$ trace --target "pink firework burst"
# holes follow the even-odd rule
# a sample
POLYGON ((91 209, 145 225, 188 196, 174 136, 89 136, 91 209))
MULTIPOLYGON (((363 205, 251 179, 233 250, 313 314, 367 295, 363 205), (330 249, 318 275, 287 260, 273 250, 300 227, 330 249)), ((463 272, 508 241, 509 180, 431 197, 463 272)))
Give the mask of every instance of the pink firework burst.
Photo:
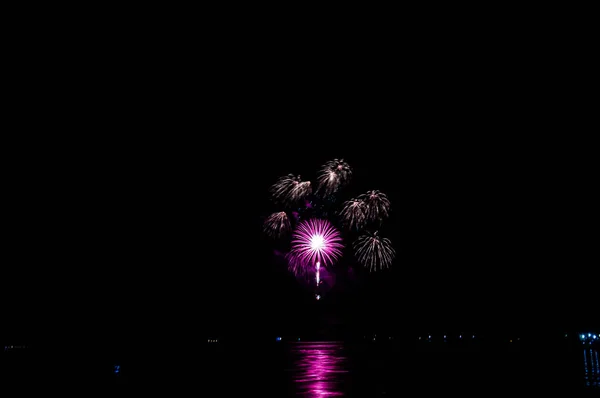
POLYGON ((328 220, 320 219, 311 219, 301 222, 293 233, 292 246, 290 257, 308 267, 314 266, 318 263, 322 266, 332 265, 342 254, 343 243, 339 232, 328 220))

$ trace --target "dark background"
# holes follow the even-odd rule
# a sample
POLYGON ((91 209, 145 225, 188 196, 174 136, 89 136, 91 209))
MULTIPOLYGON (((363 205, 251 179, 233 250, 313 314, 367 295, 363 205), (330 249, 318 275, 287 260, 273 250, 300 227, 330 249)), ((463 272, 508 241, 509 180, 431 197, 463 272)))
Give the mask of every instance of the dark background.
POLYGON ((333 335, 374 330, 567 330, 599 326, 594 311, 597 265, 594 239, 597 221, 593 135, 595 123, 584 54, 559 38, 514 37, 457 30, 453 36, 418 26, 400 31, 397 41, 381 31, 348 36, 331 30, 327 40, 299 33, 283 38, 268 32, 251 37, 239 34, 218 42, 204 36, 192 47, 176 42, 114 40, 120 45, 102 47, 102 34, 64 48, 41 35, 34 37, 33 59, 15 58, 16 86, 7 110, 12 138, 4 145, 8 229, 3 279, 5 340, 39 343, 74 340, 94 345, 147 341, 192 341, 210 336, 309 334, 333 335), (261 232, 261 222, 272 209, 267 189, 281 174, 296 173, 312 179, 321 164, 334 158, 344 158, 354 169, 353 190, 379 189, 389 195, 393 214, 384 227, 398 254, 391 269, 369 274, 358 268, 346 281, 342 271, 334 288, 321 303, 276 262, 261 232))

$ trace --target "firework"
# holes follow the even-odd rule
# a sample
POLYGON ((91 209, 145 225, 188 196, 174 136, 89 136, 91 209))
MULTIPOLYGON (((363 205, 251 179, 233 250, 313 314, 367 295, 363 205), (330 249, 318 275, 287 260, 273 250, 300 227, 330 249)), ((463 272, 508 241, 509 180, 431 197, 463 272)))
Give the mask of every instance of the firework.
POLYGON ((318 190, 323 192, 326 196, 334 193, 342 186, 348 183, 352 175, 352 168, 342 159, 335 159, 324 164, 321 169, 318 176, 318 190))
POLYGON ((263 225, 264 231, 269 235, 273 237, 281 237, 291 231, 291 225, 290 220, 286 212, 282 211, 271 214, 265 221, 263 225))
POLYGON ((320 282, 320 262, 317 261, 316 266, 316 278, 315 276, 316 281, 316 285, 319 286, 320 282))
POLYGON ((310 181, 302 181, 300 176, 294 176, 293 174, 289 174, 282 177, 271 187, 271 192, 274 199, 279 202, 290 204, 294 203, 304 198, 312 192, 312 187, 310 181))
POLYGON ((341 250, 343 247, 342 240, 338 230, 327 220, 321 219, 311 219, 306 221, 301 222, 293 234, 291 256, 296 263, 305 264, 309 267, 318 263, 322 266, 332 265, 342 254, 341 250))
POLYGON ((321 265, 318 261, 315 265, 315 263, 311 263, 305 259, 301 254, 295 251, 290 251, 285 255, 288 265, 288 271, 289 271, 296 276, 300 277, 304 277, 308 279, 314 276, 318 286, 320 283, 321 278, 320 274, 321 270, 321 265))
POLYGON ((389 267, 392 261, 395 256, 395 252, 389 239, 379 236, 377 231, 373 233, 368 232, 360 236, 354 244, 354 248, 359 262, 370 269, 371 271, 380 268, 389 267))
POLYGON ((284 207, 267 217, 263 226, 264 232, 272 237, 281 238, 291 235, 291 248, 285 256, 290 271, 297 276, 305 276, 312 286, 316 283, 316 298, 320 299, 321 290, 325 285, 331 286, 332 280, 325 280, 333 275, 329 269, 342 255, 343 245, 340 233, 332 224, 330 216, 337 216, 340 222, 349 233, 359 233, 359 237, 353 245, 356 260, 372 271, 390 266, 395 256, 395 252, 389 239, 381 237, 378 232, 359 232, 380 229, 384 219, 390 216, 390 201, 383 192, 372 190, 342 203, 341 208, 337 208, 338 191, 352 179, 352 168, 342 159, 335 159, 324 164, 318 172, 317 179, 317 188, 314 192, 310 181, 302 181, 300 175, 289 174, 280 178, 269 189, 274 201, 284 207))
POLYGON ((350 228, 350 229, 354 228, 359 229, 363 226, 366 220, 366 214, 367 208, 363 200, 356 199, 352 199, 343 203, 343 207, 340 213, 340 216, 344 224, 350 228))
POLYGON ((366 217, 367 221, 371 222, 376 221, 381 221, 389 215, 390 207, 390 202, 385 194, 377 190, 373 190, 371 191, 367 191, 365 194, 359 195, 358 200, 363 201, 366 207, 366 217))
POLYGON ((285 256, 288 263, 288 270, 292 273, 297 276, 307 276, 310 271, 312 270, 312 266, 308 263, 302 260, 298 253, 292 251, 288 253, 285 256))

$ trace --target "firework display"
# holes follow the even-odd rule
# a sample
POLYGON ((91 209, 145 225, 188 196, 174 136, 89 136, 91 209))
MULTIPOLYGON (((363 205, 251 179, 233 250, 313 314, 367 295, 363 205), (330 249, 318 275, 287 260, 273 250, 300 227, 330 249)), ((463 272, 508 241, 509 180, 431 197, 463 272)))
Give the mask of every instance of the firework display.
POLYGON ((271 192, 275 200, 281 203, 290 205, 295 203, 309 195, 312 191, 312 189, 310 181, 302 181, 300 176, 294 176, 293 174, 289 174, 282 177, 271 187, 271 192))
POLYGON ((264 225, 264 229, 265 233, 271 236, 276 237, 281 237, 290 232, 291 230, 291 225, 290 220, 286 212, 281 211, 272 214, 265 220, 264 225))
POLYGON ((367 231, 354 242, 354 248, 359 261, 370 269, 373 270, 379 268, 389 267, 395 255, 395 253, 390 240, 379 236, 378 231, 373 232, 367 231))
POLYGON ((354 199, 344 202, 342 210, 340 213, 343 223, 351 229, 361 229, 367 219, 367 210, 366 205, 364 201, 359 199, 354 199))
POLYGON ((382 221, 383 219, 388 217, 390 209, 390 203, 386 195, 376 190, 371 190, 373 191, 368 191, 364 194, 360 195, 356 200, 362 201, 365 205, 365 215, 368 221, 382 221))
POLYGON ((293 234, 291 253, 303 263, 315 265, 319 263, 324 266, 331 265, 341 256, 343 246, 340 234, 336 228, 332 226, 328 220, 314 219, 310 219, 305 221, 300 222, 293 234))
POLYGON ((326 195, 330 195, 338 191, 339 188, 349 183, 352 175, 352 170, 348 164, 342 159, 335 159, 324 164, 319 173, 318 180, 318 190, 322 192, 326 195))
POLYGON ((303 181, 299 175, 289 174, 278 179, 270 188, 272 199, 281 209, 266 217, 263 224, 263 231, 271 238, 287 242, 288 247, 285 257, 290 271, 296 275, 308 276, 320 286, 325 275, 329 275, 327 270, 338 262, 344 254, 345 241, 353 241, 349 245, 356 261, 370 271, 391 267, 396 253, 390 240, 381 236, 379 231, 385 219, 389 217, 391 209, 390 201, 387 195, 377 190, 371 190, 342 202, 338 206, 338 199, 352 179, 352 167, 342 159, 334 159, 327 162, 317 171, 317 187, 314 192, 310 181, 303 181))

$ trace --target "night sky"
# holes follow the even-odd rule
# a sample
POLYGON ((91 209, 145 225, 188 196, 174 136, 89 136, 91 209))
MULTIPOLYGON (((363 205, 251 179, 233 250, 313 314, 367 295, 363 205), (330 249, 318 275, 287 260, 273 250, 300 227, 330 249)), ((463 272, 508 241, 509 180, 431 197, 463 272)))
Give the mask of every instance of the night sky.
POLYGON ((31 127, 48 126, 80 135, 23 140, 12 145, 10 211, 16 221, 6 242, 14 255, 3 265, 7 335, 29 341, 48 341, 56 338, 86 341, 139 341, 140 336, 192 340, 208 336, 268 335, 362 330, 567 329, 599 325, 592 298, 597 301, 597 195, 589 107, 567 83, 550 82, 551 73, 533 65, 516 68, 510 61, 468 56, 468 51, 435 51, 417 45, 399 60, 363 43, 364 57, 338 47, 336 54, 320 49, 318 63, 289 50, 268 67, 259 67, 260 53, 240 53, 238 61, 250 66, 237 70, 235 62, 215 62, 214 73, 199 76, 210 83, 210 92, 182 89, 197 83, 183 79, 163 86, 151 85, 132 67, 130 79, 95 81, 101 91, 90 103, 75 101, 72 107, 38 113, 31 127), (389 195, 393 210, 383 229, 398 253, 390 269, 369 273, 356 266, 350 275, 344 256, 335 286, 320 303, 272 255, 272 248, 262 234, 262 221, 274 208, 267 189, 281 176, 291 172, 313 180, 322 163, 341 157, 355 170, 349 193, 377 189, 389 195))
POLYGON ((215 302, 216 318, 223 324, 244 325, 229 311, 222 311, 223 305, 240 312, 257 328, 292 334, 320 330, 375 330, 399 332, 426 330, 500 330, 511 332, 530 330, 565 330, 598 323, 592 307, 593 282, 582 275, 594 272, 588 254, 590 239, 586 225, 592 190, 586 180, 587 159, 564 152, 572 150, 546 138, 507 134, 505 126, 467 136, 449 132, 445 134, 403 133, 401 127, 366 133, 359 127, 341 132, 325 144, 309 132, 266 146, 263 157, 248 168, 245 174, 254 176, 247 209, 232 215, 234 219, 246 219, 243 250, 235 254, 240 279, 231 276, 231 270, 212 269, 225 286, 213 285, 207 302, 215 302), (382 232, 392 240, 398 255, 390 269, 369 274, 344 256, 339 267, 353 266, 352 277, 341 270, 333 288, 320 303, 313 300, 311 289, 304 288, 283 269, 284 263, 273 262, 269 242, 259 236, 260 221, 277 207, 269 202, 268 188, 278 176, 291 172, 312 179, 319 166, 331 158, 343 158, 354 167, 353 181, 346 195, 350 197, 370 189, 378 189, 387 194, 392 203, 392 216, 383 225, 382 232), (227 297, 224 286, 241 302, 218 303, 217 297, 227 297), (261 243, 254 249, 252 237, 261 243))

